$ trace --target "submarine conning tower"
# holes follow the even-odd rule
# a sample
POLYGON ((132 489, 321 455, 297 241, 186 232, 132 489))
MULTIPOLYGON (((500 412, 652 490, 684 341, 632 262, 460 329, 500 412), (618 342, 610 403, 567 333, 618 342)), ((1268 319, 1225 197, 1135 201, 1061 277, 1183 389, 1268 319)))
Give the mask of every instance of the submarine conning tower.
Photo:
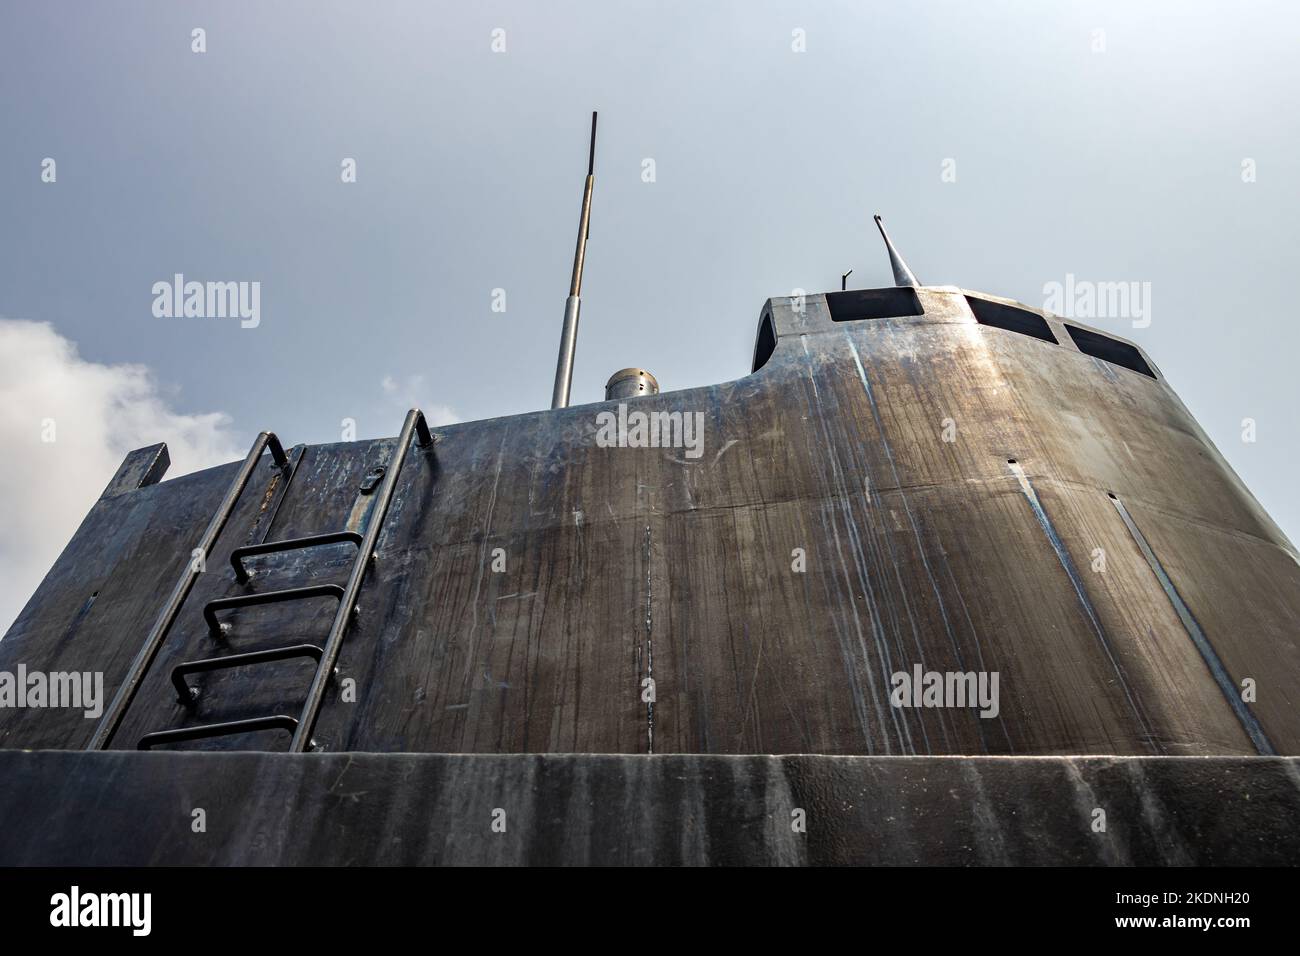
POLYGON ((1298 752, 1300 570, 1294 549, 1220 456, 1149 358, 1133 344, 1020 304, 950 287, 902 286, 769 300, 761 312, 752 373, 734 382, 434 428, 412 410, 399 438, 286 448, 263 432, 244 461, 162 482, 165 445, 131 452, 0 646, 0 671, 101 672, 107 708, 0 708, 0 861, 35 865, 464 863, 1294 864, 1300 775, 1298 752), (205 807, 214 835, 193 836, 188 807, 205 807), (509 835, 490 829, 488 813, 510 813, 509 835), (195 542, 205 542, 206 565, 193 572, 195 542), (929 700, 929 674, 948 689, 929 700))
MULTIPOLYGON (((1294 549, 1217 452, 1148 357, 1136 345, 1033 308, 951 287, 898 287, 771 299, 761 313, 752 374, 730 383, 442 427, 424 438, 409 418, 403 438, 303 447, 258 457, 106 743, 107 748, 286 750, 309 690, 320 693, 306 749, 326 751, 934 755, 1181 755, 1298 753, 1300 571, 1294 549), (917 691, 895 701, 897 674, 997 674, 997 706, 928 706, 917 691), (319 656, 371 531, 373 554, 340 632, 334 669, 322 678, 319 656), (663 416, 662 442, 636 441, 635 415, 663 416)), ((237 463, 159 483, 165 447, 132 452, 0 646, 0 670, 102 671, 109 698, 119 690, 242 466, 237 463)), ((0 710, 0 747, 77 749, 93 746, 104 725, 70 709, 0 710)))

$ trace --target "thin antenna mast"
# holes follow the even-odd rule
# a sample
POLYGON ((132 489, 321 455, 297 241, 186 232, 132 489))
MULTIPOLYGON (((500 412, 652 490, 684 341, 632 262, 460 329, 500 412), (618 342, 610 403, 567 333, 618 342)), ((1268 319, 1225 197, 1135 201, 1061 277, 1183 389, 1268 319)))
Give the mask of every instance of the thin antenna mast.
POLYGON ((895 285, 900 287, 904 286, 919 287, 920 283, 901 257, 892 243, 885 229, 881 215, 875 214, 874 219, 884 241, 890 258, 891 267, 895 278, 895 285))
POLYGON ((586 246, 589 233, 591 204, 594 182, 594 155, 596 135, 597 113, 593 111, 592 116, 588 171, 585 183, 570 291, 567 297, 551 407, 555 409, 567 407, 569 403, 581 300, 580 296, 586 246))

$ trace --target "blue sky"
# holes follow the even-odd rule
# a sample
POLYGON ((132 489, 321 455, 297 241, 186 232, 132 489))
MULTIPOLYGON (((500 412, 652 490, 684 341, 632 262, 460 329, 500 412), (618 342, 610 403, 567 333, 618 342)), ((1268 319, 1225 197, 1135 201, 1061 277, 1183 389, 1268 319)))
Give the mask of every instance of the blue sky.
MULTIPOLYGON (((180 469, 239 455, 258 429, 272 427, 289 443, 339 441, 342 418, 356 419, 358 437, 394 434, 412 401, 445 418, 480 419, 546 407, 572 254, 591 109, 601 110, 596 189, 573 402, 598 400, 610 372, 633 363, 653 370, 665 391, 732 379, 747 373, 757 316, 766 297, 837 288, 846 269, 858 288, 892 284, 870 216, 879 210, 919 278, 1043 304, 1045 284, 1066 280, 1150 282, 1151 325, 1135 329, 1127 317, 1087 319, 1144 346, 1225 455, 1294 541, 1299 531, 1296 351, 1300 338, 1290 304, 1300 219, 1298 118, 1300 8, 1286 3, 363 3, 7 3, 0 17, 0 317, 48 323, 92 366, 144 365, 167 427, 205 422, 211 434, 173 448, 180 469), (260 281, 262 322, 253 330, 231 320, 154 318, 151 286, 180 272, 190 279, 260 281), (341 183, 342 159, 356 159, 357 182, 341 183), (41 182, 41 161, 56 159, 57 182, 41 182), (206 53, 192 52, 192 29, 206 30, 206 53), (1242 419, 1256 420, 1257 441, 1242 442, 1242 419), (506 289, 506 312, 491 311, 496 288, 506 289), (506 52, 492 52, 495 28, 505 29, 506 52), (655 182, 642 181, 644 159, 654 159, 655 182), (1255 181, 1242 182, 1242 161, 1254 162, 1255 181)), ((139 421, 96 459, 48 507, 77 521, 107 479, 118 445, 148 429, 139 421)), ((31 533, 67 540, 59 525, 31 533)))

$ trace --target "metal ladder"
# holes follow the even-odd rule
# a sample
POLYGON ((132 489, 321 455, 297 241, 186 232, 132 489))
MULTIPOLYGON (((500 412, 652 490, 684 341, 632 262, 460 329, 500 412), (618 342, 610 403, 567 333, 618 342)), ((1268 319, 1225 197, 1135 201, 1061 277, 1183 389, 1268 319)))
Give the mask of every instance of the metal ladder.
MULTIPOLYGON (((410 409, 380 485, 364 536, 348 530, 235 548, 230 558, 236 580, 246 584, 250 578, 243 561, 250 557, 346 542, 358 547, 346 585, 316 585, 222 598, 208 602, 202 610, 211 635, 223 632, 216 613, 233 608, 328 597, 338 600, 333 624, 323 645, 300 644, 185 662, 173 668, 171 679, 182 705, 193 709, 198 696, 185 679, 190 675, 304 657, 316 660, 314 678, 298 717, 281 714, 152 732, 139 739, 136 749, 147 750, 155 746, 280 728, 292 734, 289 752, 304 752, 312 747, 312 733, 349 624, 354 615, 361 587, 374 558, 377 544, 413 435, 427 449, 434 441, 422 411, 410 409)), ((191 561, 179 580, 86 749, 107 749, 147 671, 167 635, 200 572, 191 561)), ((268 445, 276 465, 284 469, 289 463, 275 434, 264 432, 259 435, 200 542, 201 554, 208 555, 268 445)))

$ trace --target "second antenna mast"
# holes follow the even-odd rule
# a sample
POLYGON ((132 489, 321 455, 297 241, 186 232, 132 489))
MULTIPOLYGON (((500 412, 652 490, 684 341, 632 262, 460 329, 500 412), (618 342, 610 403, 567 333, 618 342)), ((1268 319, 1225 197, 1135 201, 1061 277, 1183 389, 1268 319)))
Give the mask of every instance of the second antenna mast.
POLYGON ((591 204, 594 184, 594 156, 596 136, 597 112, 592 112, 588 170, 585 182, 571 284, 566 303, 552 401, 552 409, 568 407, 571 387, 581 300, 581 286, 587 240, 589 233, 591 204))

